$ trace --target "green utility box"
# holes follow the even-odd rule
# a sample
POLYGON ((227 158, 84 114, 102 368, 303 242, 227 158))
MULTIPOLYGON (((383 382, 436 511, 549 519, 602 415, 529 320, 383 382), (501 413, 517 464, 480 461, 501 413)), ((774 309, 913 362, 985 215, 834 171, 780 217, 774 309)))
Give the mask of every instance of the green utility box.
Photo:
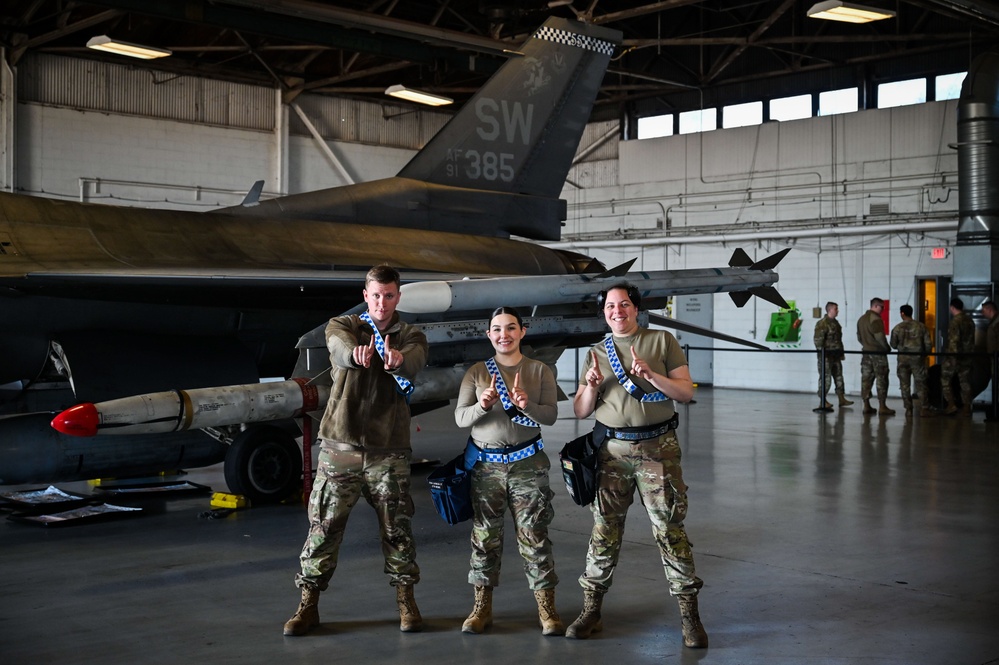
POLYGON ((786 309, 781 309, 771 315, 771 322, 765 340, 769 342, 788 343, 798 342, 799 338, 799 330, 802 322, 800 318, 800 311, 796 309, 795 302, 789 302, 790 308, 786 309))

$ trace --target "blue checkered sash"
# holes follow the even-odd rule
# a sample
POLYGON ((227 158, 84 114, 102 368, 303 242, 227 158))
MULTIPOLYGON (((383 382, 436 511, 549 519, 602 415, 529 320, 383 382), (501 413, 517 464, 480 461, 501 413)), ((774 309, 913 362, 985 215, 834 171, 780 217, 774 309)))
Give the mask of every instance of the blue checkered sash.
POLYGON ((496 377, 496 387, 500 400, 505 412, 515 424, 529 427, 540 428, 539 424, 528 417, 520 413, 510 398, 508 391, 494 358, 490 358, 484 363, 491 376, 496 377))
POLYGON ((658 391, 649 393, 635 384, 627 376, 621 363, 615 348, 612 336, 607 336, 604 341, 604 344, 611 367, 619 382, 629 393, 633 397, 643 402, 658 402, 665 401, 669 399, 666 395, 658 391))
MULTIPOLYGON (((372 329, 375 342, 375 347, 380 357, 384 359, 385 343, 377 327, 366 310, 360 316, 361 320, 365 321, 372 329)), ((401 394, 406 397, 407 401, 415 388, 412 382, 399 375, 391 374, 397 384, 397 391, 401 394)))

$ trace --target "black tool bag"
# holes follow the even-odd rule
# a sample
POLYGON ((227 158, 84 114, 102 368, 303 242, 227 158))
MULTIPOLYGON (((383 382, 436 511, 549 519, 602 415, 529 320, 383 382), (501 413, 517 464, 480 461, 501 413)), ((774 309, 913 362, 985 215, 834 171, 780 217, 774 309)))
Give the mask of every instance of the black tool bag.
POLYGON ((440 516, 451 526, 467 520, 473 516, 471 493, 471 470, 465 470, 464 453, 442 465, 430 473, 427 479, 430 486, 431 494, 435 508, 440 516))
POLYGON ((606 427, 597 422, 594 430, 565 444, 559 455, 563 476, 569 495, 577 505, 585 506, 593 502, 596 494, 600 447, 606 437, 606 427))

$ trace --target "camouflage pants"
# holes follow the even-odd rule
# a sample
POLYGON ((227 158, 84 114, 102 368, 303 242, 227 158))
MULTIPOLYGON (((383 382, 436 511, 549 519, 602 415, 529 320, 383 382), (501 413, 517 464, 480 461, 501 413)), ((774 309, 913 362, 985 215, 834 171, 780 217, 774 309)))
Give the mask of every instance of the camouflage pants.
POLYGON ((961 392, 961 396, 963 404, 971 404, 972 399, 970 377, 972 362, 971 358, 960 358, 953 356, 946 356, 941 363, 941 372, 942 394, 945 402, 949 404, 955 402, 952 387, 952 378, 956 374, 958 378, 961 392))
POLYGON ((845 388, 842 370, 842 358, 838 357, 832 358, 828 352, 824 358, 820 355, 817 360, 817 367, 819 374, 819 381, 818 390, 821 397, 825 398, 834 380, 837 394, 845 394, 845 388), (823 382, 823 369, 824 371, 824 385, 823 382))
POLYGON ((879 400, 887 399, 889 374, 889 367, 886 354, 866 353, 862 356, 861 365, 861 396, 865 401, 871 397, 872 387, 876 381, 877 393, 879 400))
POLYGON ((910 386, 910 378, 914 381, 916 393, 923 406, 928 406, 927 379, 927 369, 924 355, 898 355, 897 373, 900 383, 900 392, 906 409, 912 409, 912 396, 910 386))
POLYGON ((473 468, 472 479, 473 519, 469 583, 478 586, 497 586, 499 582, 503 544, 505 510, 509 507, 516 529, 518 549, 523 559, 525 573, 531 590, 554 588, 558 583, 548 528, 554 516, 549 478, 550 461, 543 451, 528 458, 508 464, 500 462, 477 462, 473 468))
POLYGON ((625 520, 636 489, 652 523, 653 534, 658 546, 671 594, 675 596, 695 594, 704 584, 695 574, 692 552, 683 524, 687 510, 686 486, 683 480, 680 463, 681 453, 674 431, 657 438, 636 442, 608 439, 600 449, 597 495, 592 507, 594 522, 587 553, 585 570, 579 581, 584 590, 604 593, 610 588, 623 541, 625 520))
POLYGON ((390 575, 392 586, 414 584, 419 581, 419 569, 415 561, 415 547, 411 526, 414 508, 410 493, 410 455, 409 451, 372 452, 331 450, 325 447, 320 451, 316 477, 308 508, 310 530, 300 555, 302 572, 296 578, 297 587, 312 586, 325 591, 337 565, 339 551, 350 512, 361 496, 375 509, 380 529, 382 551, 385 559, 384 572, 390 575))

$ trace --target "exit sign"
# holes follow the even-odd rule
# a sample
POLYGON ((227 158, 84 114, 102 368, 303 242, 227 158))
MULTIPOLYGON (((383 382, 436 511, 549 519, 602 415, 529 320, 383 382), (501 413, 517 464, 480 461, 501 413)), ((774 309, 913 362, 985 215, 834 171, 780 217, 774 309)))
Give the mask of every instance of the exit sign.
POLYGON ((946 249, 941 247, 936 247, 931 249, 931 259, 942 259, 946 258, 947 254, 946 249))

